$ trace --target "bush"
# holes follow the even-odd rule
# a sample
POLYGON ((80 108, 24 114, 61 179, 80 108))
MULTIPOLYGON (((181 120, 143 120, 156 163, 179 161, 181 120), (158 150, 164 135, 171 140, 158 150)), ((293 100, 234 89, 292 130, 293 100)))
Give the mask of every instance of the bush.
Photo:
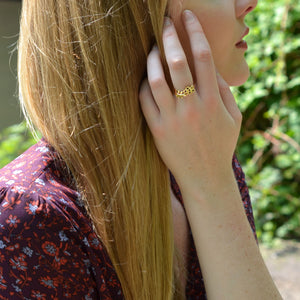
POLYGON ((253 75, 245 85, 235 90, 239 103, 240 108, 244 116, 243 127, 238 147, 239 157, 244 168, 251 194, 254 208, 258 236, 260 240, 266 243, 270 243, 276 238, 300 238, 300 137, 300 13, 300 2, 296 0, 267 0, 260 1, 255 11, 247 17, 247 22, 250 26, 251 34, 248 39, 249 49, 247 53, 247 60, 253 75))
POLYGON ((25 122, 9 127, 4 130, 0 134, 0 169, 21 154, 31 146, 35 143, 35 139, 27 128, 25 122))

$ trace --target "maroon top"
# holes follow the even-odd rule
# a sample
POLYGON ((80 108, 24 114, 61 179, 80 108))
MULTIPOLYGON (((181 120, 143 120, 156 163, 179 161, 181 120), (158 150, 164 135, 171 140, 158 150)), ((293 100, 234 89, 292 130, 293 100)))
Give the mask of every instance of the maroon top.
MULTIPOLYGON (((124 299, 120 283, 107 253, 94 231, 79 194, 67 181, 62 166, 54 149, 42 139, 23 154, 0 171, 0 299, 124 299)), ((190 232, 190 245, 188 263, 188 280, 186 290, 186 299, 206 299, 204 285, 191 231, 190 232)), ((235 156, 233 162, 233 167, 239 186, 248 219, 255 235, 255 230, 251 205, 247 188, 241 168, 235 156)), ((182 204, 182 199, 178 186, 171 174, 172 189, 182 204)))

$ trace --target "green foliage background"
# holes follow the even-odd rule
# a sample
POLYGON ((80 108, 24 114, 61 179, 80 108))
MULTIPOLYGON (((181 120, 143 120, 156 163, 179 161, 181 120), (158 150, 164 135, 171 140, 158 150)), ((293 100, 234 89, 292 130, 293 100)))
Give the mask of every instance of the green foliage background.
POLYGON ((31 132, 27 128, 25 121, 24 122, 9 127, 4 130, 0 133, 0 169, 21 154, 32 145, 36 142, 31 132))
POLYGON ((251 29, 251 34, 247 40, 249 47, 246 56, 253 76, 241 87, 235 90, 239 105, 244 116, 243 127, 238 147, 238 154, 247 177, 253 203, 258 236, 260 240, 269 244, 278 238, 300 238, 300 0, 265 0, 260 1, 255 11, 247 17, 246 21, 251 29))
MULTIPOLYGON (((261 241, 270 245, 278 238, 300 238, 300 76, 300 0, 265 0, 260 1, 255 11, 247 16, 246 23, 251 28, 251 32, 247 40, 249 47, 246 55, 252 74, 251 78, 241 87, 233 90, 244 116, 243 127, 238 147, 238 155, 245 171, 252 198, 258 236, 261 241)), ((23 123, 6 129, 0 135, 0 168, 6 164, 35 142, 23 123)))

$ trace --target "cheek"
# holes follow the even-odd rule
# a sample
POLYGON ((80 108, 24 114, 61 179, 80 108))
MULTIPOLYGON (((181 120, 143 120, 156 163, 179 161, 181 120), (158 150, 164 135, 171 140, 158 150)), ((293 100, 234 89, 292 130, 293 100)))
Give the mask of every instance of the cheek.
MULTIPOLYGON (((218 70, 227 81, 235 85, 231 77, 237 72, 241 77, 240 70, 234 73, 233 66, 236 62, 236 51, 235 44, 238 40, 240 33, 236 32, 237 26, 235 17, 229 9, 223 7, 219 10, 204 9, 188 7, 181 7, 181 9, 190 9, 195 12, 203 28, 206 37, 210 45, 214 59, 215 64, 218 70)), ((181 18, 181 11, 176 9, 170 12, 170 14, 176 27, 179 38, 187 56, 192 73, 195 79, 195 73, 192 55, 190 47, 190 42, 181 18)))
POLYGON ((235 25, 228 17, 228 19, 222 14, 215 14, 212 16, 203 16, 201 20, 202 25, 207 39, 209 43, 213 53, 214 59, 216 64, 229 58, 230 54, 233 50, 235 46, 235 25))

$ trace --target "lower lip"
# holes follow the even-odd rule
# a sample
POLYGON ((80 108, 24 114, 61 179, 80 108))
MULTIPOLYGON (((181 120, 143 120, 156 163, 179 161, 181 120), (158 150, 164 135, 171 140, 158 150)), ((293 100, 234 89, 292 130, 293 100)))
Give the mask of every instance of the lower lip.
POLYGON ((242 41, 236 44, 236 46, 237 48, 247 50, 248 48, 247 42, 246 41, 242 41))

